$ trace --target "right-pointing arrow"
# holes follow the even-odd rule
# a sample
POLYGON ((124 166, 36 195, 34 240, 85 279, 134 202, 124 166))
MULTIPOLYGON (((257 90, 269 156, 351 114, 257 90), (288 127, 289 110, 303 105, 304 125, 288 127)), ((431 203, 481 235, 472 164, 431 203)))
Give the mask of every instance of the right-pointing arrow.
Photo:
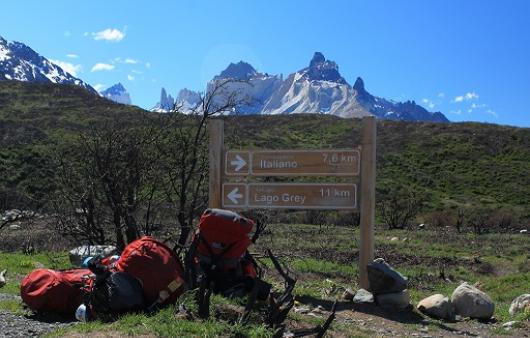
POLYGON ((234 204, 238 204, 238 199, 242 198, 243 196, 243 195, 239 193, 239 188, 234 188, 227 196, 234 204))
POLYGON ((235 166, 235 169, 234 169, 236 172, 242 169, 247 163, 240 155, 236 155, 236 160, 233 160, 229 163, 233 166, 235 166))

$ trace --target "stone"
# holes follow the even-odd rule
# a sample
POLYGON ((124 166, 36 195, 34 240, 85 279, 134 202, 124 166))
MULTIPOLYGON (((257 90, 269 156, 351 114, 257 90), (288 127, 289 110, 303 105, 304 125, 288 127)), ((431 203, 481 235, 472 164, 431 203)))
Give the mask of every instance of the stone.
POLYGON ((435 294, 426 298, 425 298, 418 303, 417 308, 419 311, 431 317, 439 319, 450 320, 454 320, 454 313, 452 305, 448 297, 446 297, 441 294, 435 294))
POLYGON ((388 293, 375 295, 376 302, 379 306, 398 309, 403 309, 407 308, 410 304, 410 296, 408 290, 404 290, 400 292, 388 293))
POLYGON ((522 294, 513 300, 510 306, 509 311, 510 315, 514 316, 515 315, 527 309, 530 311, 530 294, 522 294))
POLYGON ((372 263, 367 265, 367 269, 369 282, 369 291, 375 294, 392 293, 401 292, 407 288, 407 278, 402 275, 387 264, 382 258, 378 258, 372 263))
POLYGON ((18 224, 11 224, 13 225, 9 225, 9 229, 12 230, 18 230, 22 227, 18 224))
POLYGON ((502 327, 508 330, 511 329, 519 323, 519 321, 510 321, 508 322, 507 322, 503 324, 502 323, 502 327))
POLYGON ((354 297, 355 293, 354 291, 348 288, 344 291, 344 292, 342 296, 343 299, 347 301, 352 301, 354 297))
POLYGON ((494 313, 494 304, 490 297, 484 292, 465 282, 464 282, 455 289, 451 297, 451 302, 454 306, 455 312, 463 317, 467 317, 477 319, 490 319, 494 313))
POLYGON ((389 240, 392 241, 397 241, 400 239, 397 237, 393 237, 389 240))
POLYGON ((5 269, 0 272, 0 288, 1 288, 6 285, 6 280, 5 276, 7 271, 7 269, 5 269))
POLYGON ((374 302, 374 298, 373 294, 366 290, 361 288, 355 292, 355 294, 352 300, 355 303, 372 303, 374 302))
POLYGON ((112 255, 117 253, 116 247, 108 245, 85 245, 72 249, 69 253, 69 258, 72 265, 76 266, 80 266, 85 258, 92 256, 101 255, 105 257, 112 255))

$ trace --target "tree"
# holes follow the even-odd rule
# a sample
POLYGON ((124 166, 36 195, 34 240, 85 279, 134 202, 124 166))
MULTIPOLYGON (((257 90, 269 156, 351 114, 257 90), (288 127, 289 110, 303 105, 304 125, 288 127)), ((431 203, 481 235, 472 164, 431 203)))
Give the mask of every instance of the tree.
POLYGON ((197 217, 207 206, 208 148, 208 141, 207 124, 211 118, 222 114, 235 112, 236 108, 242 101, 240 91, 230 89, 234 82, 241 83, 241 81, 227 80, 213 82, 205 94, 201 94, 198 103, 188 111, 184 113, 181 106, 176 105, 172 112, 168 114, 169 120, 165 142, 159 144, 159 150, 163 159, 162 170, 165 174, 164 186, 167 199, 175 209, 175 216, 180 233, 176 245, 181 247, 185 245, 191 231, 193 222, 197 217))
POLYGON ((153 197, 152 188, 157 186, 157 177, 155 173, 156 154, 150 150, 160 135, 158 128, 152 117, 146 113, 131 120, 130 116, 116 116, 104 122, 92 125, 87 132, 82 134, 58 156, 58 169, 60 186, 55 203, 56 211, 61 229, 75 238, 86 240, 90 243, 100 243, 105 241, 105 230, 109 224, 113 226, 116 245, 120 250, 140 235, 136 214, 142 209, 144 202, 153 197))
POLYGON ((402 187, 395 187, 379 191, 378 202, 378 207, 380 215, 384 223, 391 229, 402 229, 409 225, 412 220, 416 217, 422 205, 423 200, 420 194, 413 190, 402 187))

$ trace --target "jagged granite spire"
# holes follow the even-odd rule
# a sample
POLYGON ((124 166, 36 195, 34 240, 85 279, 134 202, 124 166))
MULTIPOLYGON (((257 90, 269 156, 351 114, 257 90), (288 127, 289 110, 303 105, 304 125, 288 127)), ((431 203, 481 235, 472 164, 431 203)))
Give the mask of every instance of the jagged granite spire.
POLYGON ((311 60, 308 68, 304 69, 306 73, 306 77, 308 80, 319 81, 327 81, 334 82, 342 84, 347 84, 346 80, 340 75, 338 65, 334 62, 326 59, 324 55, 320 52, 315 52, 313 57, 311 60))

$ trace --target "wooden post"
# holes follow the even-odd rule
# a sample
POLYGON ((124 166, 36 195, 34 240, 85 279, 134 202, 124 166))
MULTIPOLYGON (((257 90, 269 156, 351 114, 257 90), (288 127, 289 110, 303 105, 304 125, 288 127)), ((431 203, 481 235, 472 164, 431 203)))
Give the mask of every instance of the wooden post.
POLYGON ((360 239, 359 258, 360 286, 365 289, 369 290, 369 284, 366 266, 374 260, 374 232, 375 210, 375 189, 376 167, 376 122, 373 116, 363 117, 362 133, 361 166, 360 186, 361 184, 360 205, 360 239))
POLYGON ((222 158, 224 139, 224 124, 222 119, 211 119, 208 124, 209 132, 209 195, 208 208, 221 208, 222 195, 221 182, 222 162, 222 158))

